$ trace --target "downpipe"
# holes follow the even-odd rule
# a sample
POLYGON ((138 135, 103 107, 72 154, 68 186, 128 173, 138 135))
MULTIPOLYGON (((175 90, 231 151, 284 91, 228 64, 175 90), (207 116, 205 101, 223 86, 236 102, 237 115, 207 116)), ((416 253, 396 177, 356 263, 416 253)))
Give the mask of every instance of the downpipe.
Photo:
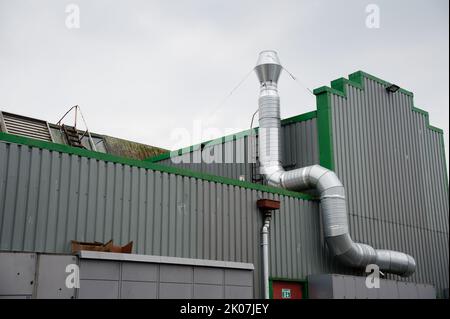
POLYGON ((263 268, 263 281, 264 295, 264 299, 270 299, 269 278, 269 231, 271 219, 271 213, 266 211, 264 219, 264 223, 261 232, 261 239, 263 268))

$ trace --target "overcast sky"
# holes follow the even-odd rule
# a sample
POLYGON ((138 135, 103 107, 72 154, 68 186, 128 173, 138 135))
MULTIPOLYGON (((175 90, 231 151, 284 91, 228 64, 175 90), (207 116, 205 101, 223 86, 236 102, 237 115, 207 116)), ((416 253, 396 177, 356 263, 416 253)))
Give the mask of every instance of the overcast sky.
MULTIPOLYGON (((0 0, 0 109, 56 122, 71 105, 79 104, 92 131, 171 149, 179 143, 170 136, 177 127, 192 131, 194 123, 203 125, 204 139, 249 128, 252 113, 257 109, 258 84, 254 73, 223 103, 225 97, 253 68, 260 50, 271 49, 277 50, 283 65, 310 89, 329 84, 331 80, 362 70, 397 84, 415 93, 415 105, 429 111, 431 124, 444 129, 448 160, 449 98, 449 2, 445 0, 412 0, 282 1, 199 1, 76 0, 71 1, 51 0, 0 0), (366 28, 366 5, 377 4, 380 11, 380 28, 366 28), (68 28, 66 6, 72 3, 78 5, 80 12, 80 28, 68 28), (206 128, 217 128, 215 132, 206 128)), ((315 109, 315 97, 284 73, 280 81, 280 91, 282 99, 281 117, 288 117, 315 109)), ((198 136, 185 145, 198 142, 203 138, 198 136)))

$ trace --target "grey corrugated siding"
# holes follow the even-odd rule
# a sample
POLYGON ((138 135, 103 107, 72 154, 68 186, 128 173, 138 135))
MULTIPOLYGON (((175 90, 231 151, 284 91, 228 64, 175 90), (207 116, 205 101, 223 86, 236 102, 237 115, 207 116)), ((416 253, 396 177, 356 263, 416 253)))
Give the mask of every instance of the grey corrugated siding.
MULTIPOLYGON (((437 285, 438 291, 449 286, 449 229, 448 185, 446 179, 444 156, 439 133, 427 128, 425 115, 412 111, 413 98, 403 93, 388 94, 383 85, 365 77, 365 89, 363 90, 347 85, 348 98, 332 95, 332 119, 335 169, 346 188, 348 200, 351 233, 356 241, 370 243, 375 247, 393 249, 405 252, 415 257, 417 264, 417 271, 409 280, 437 285)), ((389 278, 407 280, 389 274, 389 278)))
POLYGON ((317 118, 313 118, 305 121, 282 125, 282 143, 281 141, 282 149, 282 157, 283 165, 288 169, 299 168, 319 163, 318 139, 317 132, 317 118))
POLYGON ((276 195, 254 190, 114 163, 0 141, 0 250, 10 250, 65 253, 70 252, 70 240, 103 242, 113 239, 116 244, 124 244, 133 240, 135 253, 179 257, 246 262, 255 264, 255 296, 260 296, 260 232, 262 225, 261 213, 256 209, 256 200, 262 197, 280 199, 282 209, 275 216, 271 239, 272 254, 272 276, 290 276, 303 279, 313 268, 328 269, 323 254, 316 252, 320 247, 318 203, 290 197, 276 195))
MULTIPOLYGON (((249 140, 248 136, 232 141, 228 141, 221 144, 206 146, 203 152, 211 152, 211 154, 219 154, 222 163, 205 163, 203 160, 200 164, 198 159, 202 159, 200 150, 185 154, 175 157, 175 161, 170 158, 163 160, 157 163, 203 172, 206 173, 235 179, 239 179, 240 176, 244 176, 246 181, 252 181, 252 155, 249 151, 253 148, 248 146, 249 140), (239 159, 244 159, 244 161, 239 161, 239 159), (179 162, 181 156, 182 162, 179 162)), ((318 163, 319 159, 317 129, 317 122, 315 118, 300 122, 296 122, 282 125, 282 157, 283 165, 288 169, 297 168, 318 163)), ((257 142, 254 142, 254 150, 257 142)), ((256 133, 256 140, 258 138, 256 133)))
MULTIPOLYGON (((255 264, 255 296, 260 296, 260 239, 261 217, 254 204, 259 197, 280 198, 283 208, 275 214, 271 228, 271 276, 303 279, 311 273, 352 273, 330 258, 324 243, 317 203, 186 177, 8 143, 0 142, 0 249, 51 252, 69 252, 69 240, 106 241, 112 238, 121 245, 133 239, 136 253, 182 257, 250 262, 255 264)), ((349 86, 347 99, 333 95, 332 115, 335 170, 347 188, 351 234, 356 241, 369 243, 375 247, 393 249, 409 253, 415 257, 418 264, 416 273, 411 278, 403 279, 388 275, 392 278, 436 285, 438 291, 448 286, 448 236, 448 187, 445 175, 445 164, 439 133, 426 128, 425 116, 411 110, 412 98, 400 93, 388 96, 381 85, 366 78, 365 91, 349 86)), ((303 122, 286 125, 283 130, 284 165, 297 167, 318 163, 316 119, 303 122), (296 145, 289 150, 288 143, 296 145)), ((206 164, 201 171, 234 178, 249 174, 250 164, 206 164)), ((228 144, 246 149, 244 138, 228 144)))

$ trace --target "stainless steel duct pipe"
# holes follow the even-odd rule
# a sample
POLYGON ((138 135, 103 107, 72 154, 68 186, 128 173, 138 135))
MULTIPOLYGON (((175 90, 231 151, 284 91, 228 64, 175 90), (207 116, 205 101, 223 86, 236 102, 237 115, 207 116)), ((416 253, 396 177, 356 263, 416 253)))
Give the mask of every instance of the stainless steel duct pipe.
POLYGON ((260 171, 265 177, 270 185, 296 191, 315 188, 320 192, 322 221, 327 244, 334 256, 347 265, 353 267, 364 268, 371 263, 379 266, 380 270, 404 276, 408 276, 414 273, 416 265, 414 258, 404 253, 387 250, 376 250, 368 245, 353 242, 349 234, 345 193, 344 187, 334 172, 318 165, 287 171, 282 167, 280 145, 280 101, 278 93, 277 84, 282 68, 276 52, 272 51, 261 51, 255 68, 260 84, 259 111, 259 151, 260 171))

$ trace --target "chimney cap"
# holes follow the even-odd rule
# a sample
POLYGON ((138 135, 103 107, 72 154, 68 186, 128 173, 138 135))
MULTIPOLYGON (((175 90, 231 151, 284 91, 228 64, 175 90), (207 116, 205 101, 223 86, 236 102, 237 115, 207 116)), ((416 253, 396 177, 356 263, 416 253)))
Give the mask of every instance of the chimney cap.
POLYGON ((272 50, 265 50, 260 52, 255 69, 255 71, 261 84, 267 82, 272 82, 277 83, 282 70, 282 66, 276 51, 272 50))
POLYGON ((278 57, 278 55, 276 51, 272 50, 264 50, 260 52, 259 55, 257 62, 257 67, 258 65, 267 64, 274 64, 281 65, 281 63, 278 57))

